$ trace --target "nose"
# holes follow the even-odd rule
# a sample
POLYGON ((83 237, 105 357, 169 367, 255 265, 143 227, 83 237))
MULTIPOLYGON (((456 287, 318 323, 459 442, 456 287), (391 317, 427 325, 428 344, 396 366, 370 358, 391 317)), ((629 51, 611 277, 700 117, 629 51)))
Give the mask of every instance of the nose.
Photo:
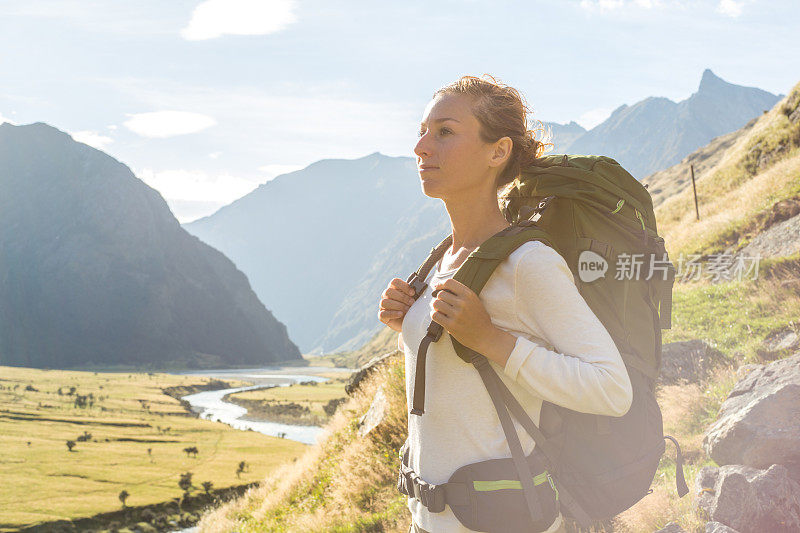
POLYGON ((427 139, 428 135, 426 133, 420 137, 414 149, 414 152, 418 157, 423 158, 430 156, 430 150, 427 143, 427 139))

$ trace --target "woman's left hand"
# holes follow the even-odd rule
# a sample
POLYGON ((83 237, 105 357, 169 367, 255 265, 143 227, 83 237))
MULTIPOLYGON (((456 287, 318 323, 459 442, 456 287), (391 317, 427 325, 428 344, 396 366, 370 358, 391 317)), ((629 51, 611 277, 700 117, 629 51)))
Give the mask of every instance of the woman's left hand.
POLYGON ((478 295, 468 287, 457 281, 450 278, 432 285, 434 291, 438 291, 432 302, 433 309, 430 316, 436 322, 440 324, 457 340, 462 344, 479 352, 496 333, 497 329, 491 321, 490 317, 478 295))
POLYGON ((430 316, 436 322, 440 324, 460 343, 504 367, 515 345, 517 337, 493 324, 487 311, 476 293, 460 282, 450 278, 432 285, 433 290, 438 291, 432 302, 433 309, 430 316))

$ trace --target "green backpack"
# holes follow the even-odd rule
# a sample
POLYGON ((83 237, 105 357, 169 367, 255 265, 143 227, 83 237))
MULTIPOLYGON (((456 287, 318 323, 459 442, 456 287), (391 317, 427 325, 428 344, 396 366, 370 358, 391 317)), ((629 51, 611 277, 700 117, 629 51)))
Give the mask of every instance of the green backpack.
MULTIPOLYGON (((512 455, 503 468, 517 471, 515 505, 526 507, 527 524, 541 524, 541 487, 536 488, 531 466, 540 464, 549 478, 563 514, 574 519, 584 528, 622 512, 648 494, 668 438, 677 446, 676 483, 680 497, 688 493, 683 471, 681 450, 674 438, 663 434, 661 413, 655 397, 655 383, 661 364, 661 329, 671 328, 671 295, 675 271, 667 255, 663 239, 659 237, 649 191, 614 160, 606 156, 549 155, 522 171, 520 178, 506 196, 504 214, 512 226, 496 234, 474 250, 453 277, 479 294, 495 269, 515 249, 529 240, 540 240, 560 253, 570 268, 581 295, 612 336, 627 367, 633 390, 632 408, 620 418, 576 412, 545 401, 537 427, 489 365, 487 359, 449 336, 459 357, 476 366, 491 397, 503 427, 512 455), (532 455, 525 458, 507 408, 536 442, 532 455)), ((442 484, 439 496, 435 487, 419 480, 428 501, 449 504, 456 515, 475 528, 480 522, 485 531, 500 530, 490 522, 481 522, 477 516, 481 498, 488 498, 486 491, 475 491, 470 498, 448 502, 444 494, 455 493, 455 484, 442 484)), ((432 321, 418 349, 412 415, 424 414, 425 360, 428 345, 442 337, 443 327, 432 321)), ((451 244, 452 234, 435 247, 423 265, 407 279, 417 297, 425 290, 427 275, 451 244)), ((419 494, 414 473, 408 470, 405 454, 398 488, 419 494)), ((467 465, 487 478, 489 461, 467 465)), ((479 483, 508 482, 499 479, 480 479, 479 483)))

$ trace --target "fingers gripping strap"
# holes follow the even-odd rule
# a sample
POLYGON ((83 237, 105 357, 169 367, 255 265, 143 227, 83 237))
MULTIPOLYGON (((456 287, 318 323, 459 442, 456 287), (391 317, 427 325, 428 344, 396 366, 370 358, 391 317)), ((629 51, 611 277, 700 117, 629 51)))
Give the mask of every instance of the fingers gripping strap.
POLYGON ((522 486, 532 521, 538 521, 542 514, 542 509, 536 493, 532 474, 517 434, 507 410, 502 401, 502 393, 498 390, 496 381, 497 377, 489 366, 488 362, 485 357, 475 352, 473 356, 472 362, 477 369, 491 398, 502 425, 522 486))

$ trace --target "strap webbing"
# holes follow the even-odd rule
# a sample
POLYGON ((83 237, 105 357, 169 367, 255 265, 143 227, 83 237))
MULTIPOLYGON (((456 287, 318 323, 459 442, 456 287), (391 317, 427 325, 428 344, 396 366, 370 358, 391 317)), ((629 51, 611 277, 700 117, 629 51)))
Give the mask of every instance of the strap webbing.
POLYGON ((426 334, 423 338, 418 348, 414 380, 413 399, 411 414, 421 416, 424 412, 425 388, 426 367, 427 353, 429 345, 433 342, 438 341, 441 336, 443 331, 443 327, 432 320, 428 327, 426 334))
POLYGON ((491 398, 501 423, 516 468, 521 482, 531 519, 535 522, 541 518, 542 512, 541 506, 535 491, 533 478, 518 436, 515 430, 507 409, 502 399, 502 393, 498 390, 497 379, 486 358, 474 351, 472 362, 478 371, 491 398))
POLYGON ((429 256, 417 270, 408 277, 406 281, 411 285, 415 292, 414 297, 415 301, 419 297, 427 286, 426 280, 432 268, 443 256, 452 243, 452 233, 441 241, 438 245, 431 249, 429 256))
POLYGON ((680 446, 675 438, 668 435, 664 435, 664 439, 670 439, 675 445, 677 450, 676 463, 676 485, 679 497, 682 497, 688 493, 689 489, 685 480, 683 468, 683 458, 680 446))

